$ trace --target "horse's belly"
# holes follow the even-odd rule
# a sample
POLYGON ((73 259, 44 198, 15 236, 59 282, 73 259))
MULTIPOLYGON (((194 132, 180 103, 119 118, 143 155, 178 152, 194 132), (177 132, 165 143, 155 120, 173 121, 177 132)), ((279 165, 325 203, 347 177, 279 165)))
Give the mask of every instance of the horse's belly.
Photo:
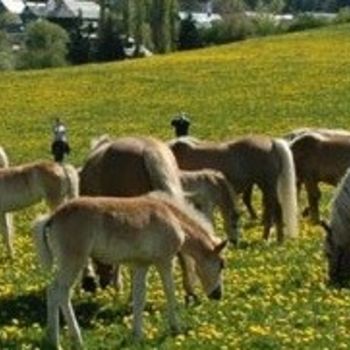
POLYGON ((37 196, 33 194, 24 193, 24 194, 19 192, 6 194, 3 192, 1 196, 0 203, 0 207, 3 212, 7 212, 20 210, 30 206, 33 205, 41 200, 41 196, 37 196))

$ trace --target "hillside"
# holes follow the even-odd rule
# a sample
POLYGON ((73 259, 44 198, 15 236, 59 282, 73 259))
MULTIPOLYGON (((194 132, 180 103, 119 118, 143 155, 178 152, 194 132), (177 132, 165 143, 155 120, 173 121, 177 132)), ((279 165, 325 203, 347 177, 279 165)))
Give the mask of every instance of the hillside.
POLYGON ((1 110, 0 121, 3 126, 2 139, 14 159, 32 159, 38 156, 48 156, 45 152, 50 139, 51 123, 54 117, 59 116, 67 123, 74 152, 72 158, 80 160, 88 145, 90 137, 106 132, 115 135, 149 133, 166 139, 173 136, 168 123, 172 116, 180 111, 186 111, 193 119, 192 134, 217 140, 227 139, 239 134, 254 133, 266 133, 278 135, 295 127, 310 125, 319 125, 331 127, 347 127, 347 119, 350 109, 349 89, 350 85, 350 38, 350 26, 340 26, 289 35, 257 39, 220 47, 105 65, 92 65, 62 69, 1 74, 0 87, 0 102, 1 110), (12 136, 19 134, 28 136, 19 140, 12 136))
MULTIPOLYGON (((226 140, 238 135, 261 133, 278 136, 295 128, 305 126, 349 128, 350 100, 350 25, 251 40, 225 46, 119 63, 30 72, 1 73, 0 80, 0 143, 8 151, 12 164, 50 157, 51 130, 53 118, 60 117, 66 123, 73 152, 70 159, 75 165, 80 165, 87 153, 91 138, 106 132, 114 136, 148 134, 167 140, 174 136, 169 121, 174 114, 184 110, 190 115, 193 123, 191 130, 193 135, 214 140, 226 140)), ((208 301, 200 288, 201 305, 184 308, 181 283, 177 272, 178 307, 183 333, 175 337, 169 336, 163 316, 164 298, 158 277, 151 273, 145 316, 145 341, 135 345, 130 338, 131 322, 129 302, 129 282, 126 277, 126 289, 119 294, 112 289, 98 292, 96 296, 76 292, 73 302, 87 347, 94 350, 125 349, 245 349, 249 350, 262 349, 348 349, 350 345, 349 290, 336 290, 326 285, 327 268, 322 246, 324 236, 320 228, 301 220, 300 237, 281 246, 276 244, 274 234, 270 242, 263 242, 260 222, 251 222, 244 213, 242 220, 242 243, 240 249, 226 249, 225 296, 221 302, 208 301)), ((15 260, 11 262, 5 258, 4 244, 0 244, 0 349, 46 349, 42 342, 46 321, 44 289, 47 279, 36 262, 31 233, 31 223, 35 216, 47 209, 41 204, 16 214, 15 260)), ((332 190, 327 189, 322 206, 322 215, 327 218, 332 190)), ((218 236, 224 237, 222 221, 217 217, 218 236)), ((63 331, 63 348, 69 348, 67 332, 63 331)), ((260 201, 257 195, 255 203, 261 215, 260 201)))

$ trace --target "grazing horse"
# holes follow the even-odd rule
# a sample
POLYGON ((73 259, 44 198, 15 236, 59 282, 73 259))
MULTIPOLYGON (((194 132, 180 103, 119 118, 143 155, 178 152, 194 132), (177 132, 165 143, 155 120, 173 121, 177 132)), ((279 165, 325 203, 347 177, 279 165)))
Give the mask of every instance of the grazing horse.
POLYGON ((79 180, 77 172, 73 166, 69 165, 62 165, 48 161, 43 161, 0 169, 0 225, 9 256, 13 256, 13 247, 12 243, 13 237, 13 229, 6 213, 19 210, 39 202, 44 199, 51 209, 56 207, 67 197, 77 197, 79 191, 78 186, 79 180))
POLYGON ((281 139, 273 139, 261 136, 252 136, 238 139, 230 142, 217 144, 211 143, 196 144, 186 139, 177 139, 169 143, 180 168, 184 170, 196 170, 206 168, 211 168, 222 172, 232 185, 236 193, 242 193, 248 188, 255 184, 261 189, 263 195, 264 215, 263 213, 264 229, 263 238, 268 239, 272 224, 276 223, 277 235, 277 241, 282 242, 285 236, 297 236, 297 204, 295 184, 295 173, 292 155, 287 143, 281 139))
POLYGON ((332 136, 337 135, 342 136, 346 136, 350 137, 350 132, 346 130, 342 129, 338 129, 318 128, 298 128, 300 129, 295 129, 288 133, 283 136, 284 139, 288 141, 292 141, 296 138, 305 134, 312 133, 314 133, 322 135, 327 137, 328 136, 332 136))
MULTIPOLYGON (((94 196, 134 197, 155 190, 159 190, 165 192, 178 201, 187 202, 182 187, 177 164, 174 156, 166 144, 159 140, 149 137, 125 137, 112 140, 105 135, 93 141, 90 155, 80 171, 80 195, 94 196)), ((192 268, 185 254, 179 259, 184 272, 184 287, 186 291, 186 301, 194 295, 192 268)), ((96 273, 99 277, 99 281, 102 287, 108 285, 113 278, 114 270, 112 266, 96 261, 96 273)), ((86 276, 82 282, 85 289, 93 290, 95 285, 91 283, 91 276, 86 276)))
POLYGON ((224 225, 224 229, 230 242, 236 245, 239 240, 239 219, 240 215, 236 203, 237 201, 235 191, 222 173, 211 169, 203 169, 205 170, 193 171, 180 171, 180 178, 182 186, 185 192, 189 194, 188 198, 195 206, 201 212, 214 224, 214 209, 218 208, 222 216, 224 225))
POLYGON ((52 262, 57 262, 53 281, 48 289, 47 297, 48 313, 48 340, 55 348, 59 347, 59 309, 62 310, 70 334, 76 346, 82 347, 83 343, 79 327, 70 300, 70 289, 91 256, 109 264, 129 263, 133 265, 133 314, 134 318, 133 333, 139 339, 142 335, 142 313, 145 304, 146 274, 151 265, 155 266, 161 278, 167 301, 170 327, 176 333, 179 329, 175 313, 175 294, 172 273, 172 260, 180 251, 194 259, 197 272, 207 296, 214 299, 220 299, 222 294, 221 271, 223 267, 223 259, 218 255, 226 244, 215 239, 202 223, 194 218, 182 201, 176 202, 173 197, 168 197, 162 193, 154 193, 134 198, 84 197, 74 199, 59 207, 50 217, 37 221, 35 228, 35 239, 41 261, 48 267, 52 267, 52 262))
POLYGON ((350 170, 348 170, 338 186, 333 197, 330 222, 329 224, 324 221, 320 221, 326 232, 326 236, 324 244, 325 251, 328 262, 328 273, 330 282, 337 285, 344 286, 350 279, 350 208, 350 170))
POLYGON ((292 151, 294 159, 297 177, 297 186, 299 191, 304 184, 307 195, 309 208, 303 212, 310 214, 311 220, 316 223, 319 222, 319 203, 321 196, 321 192, 318 184, 321 182, 336 186, 345 173, 350 164, 350 132, 335 130, 332 134, 332 130, 327 129, 322 133, 316 129, 316 131, 304 133, 294 139, 290 143, 290 147, 292 151))

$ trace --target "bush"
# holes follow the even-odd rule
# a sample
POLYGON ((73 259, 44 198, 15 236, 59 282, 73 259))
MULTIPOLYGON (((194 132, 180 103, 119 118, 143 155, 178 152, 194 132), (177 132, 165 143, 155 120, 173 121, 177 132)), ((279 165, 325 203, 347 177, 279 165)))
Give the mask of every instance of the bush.
POLYGON ((202 39, 200 33, 195 24, 195 22, 191 14, 188 14, 188 17, 184 19, 180 22, 179 34, 178 43, 178 49, 181 50, 186 50, 190 49, 199 48, 203 46, 202 39))
POLYGON ((350 7, 345 7, 341 9, 340 9, 335 20, 336 23, 346 23, 350 22, 350 7))
POLYGON ((302 13, 304 14, 297 15, 293 21, 289 24, 288 31, 300 31, 319 27, 324 26, 330 23, 329 19, 317 17, 311 14, 306 13, 302 13))
POLYGON ((207 44, 222 44, 245 39, 252 34, 253 30, 252 22, 243 14, 238 14, 225 17, 223 21, 219 21, 212 24, 211 28, 203 29, 201 32, 202 40, 207 44))
POLYGON ((23 69, 36 69, 63 66, 67 64, 66 57, 68 51, 67 49, 67 45, 69 41, 69 37, 67 33, 64 29, 57 25, 44 20, 39 20, 28 25, 25 34, 25 50, 19 55, 18 68, 23 69))
POLYGON ((262 13, 253 19, 254 33, 257 36, 264 36, 279 33, 283 30, 282 29, 280 25, 272 15, 268 13, 262 13))

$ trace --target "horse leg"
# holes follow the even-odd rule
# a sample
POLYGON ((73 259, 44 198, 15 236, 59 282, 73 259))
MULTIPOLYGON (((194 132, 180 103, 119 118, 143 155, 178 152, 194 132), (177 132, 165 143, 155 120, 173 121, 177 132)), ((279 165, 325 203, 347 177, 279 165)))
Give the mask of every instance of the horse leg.
POLYGON ((321 193, 318 186, 317 182, 313 180, 309 180, 305 182, 305 186, 307 193, 310 211, 310 218, 313 223, 318 223, 319 221, 319 201, 321 197, 321 193))
POLYGON ((117 264, 119 265, 115 265, 114 270, 113 284, 116 290, 121 291, 123 288, 123 280, 121 270, 121 265, 117 264))
POLYGON ((1 214, 0 212, 0 224, 1 230, 3 233, 4 242, 6 246, 8 256, 12 259, 14 254, 13 243, 13 229, 12 220, 13 218, 11 213, 6 213, 2 212, 1 214))
POLYGON ((71 302, 70 295, 70 291, 72 286, 79 275, 83 267, 87 265, 82 254, 78 257, 75 257, 68 262, 66 260, 65 264, 61 263, 59 267, 56 281, 56 296, 63 315, 67 325, 69 334, 73 342, 74 348, 79 349, 83 348, 83 343, 81 333, 79 327, 71 302))
POLYGON ((249 213, 252 221, 257 219, 257 215, 252 205, 252 197, 253 185, 250 185, 246 187, 242 194, 242 199, 244 204, 248 210, 249 213))
POLYGON ((263 239, 268 240, 270 235, 270 231, 273 223, 274 207, 274 202, 271 200, 269 192, 263 191, 263 227, 264 225, 263 232, 263 239))
POLYGON ((198 298, 194 291, 194 286, 196 277, 194 268, 194 264, 192 259, 181 253, 178 253, 178 257, 180 265, 182 272, 182 277, 183 287, 185 291, 185 305, 189 305, 191 301, 197 302, 198 298))
POLYGON ((284 231, 283 214, 289 215, 287 214, 289 213, 282 213, 282 208, 276 197, 276 199, 274 207, 274 215, 273 213, 274 220, 276 227, 277 242, 279 243, 283 243, 284 237, 284 231))
POLYGON ((133 300, 133 315, 134 319, 133 330, 133 336, 139 340, 142 336, 142 314, 145 306, 146 284, 146 275, 148 270, 148 266, 136 265, 133 274, 132 292, 133 300))
POLYGON ((171 332, 175 334, 179 333, 179 326, 177 321, 175 312, 176 308, 176 303, 175 290, 174 283, 172 275, 172 261, 167 262, 162 262, 162 264, 157 264, 156 267, 160 275, 162 281, 163 287, 167 301, 167 307, 169 323, 171 332))
POLYGON ((58 289, 59 287, 56 279, 47 289, 47 326, 47 339, 50 345, 57 349, 59 348, 59 300, 58 289))

